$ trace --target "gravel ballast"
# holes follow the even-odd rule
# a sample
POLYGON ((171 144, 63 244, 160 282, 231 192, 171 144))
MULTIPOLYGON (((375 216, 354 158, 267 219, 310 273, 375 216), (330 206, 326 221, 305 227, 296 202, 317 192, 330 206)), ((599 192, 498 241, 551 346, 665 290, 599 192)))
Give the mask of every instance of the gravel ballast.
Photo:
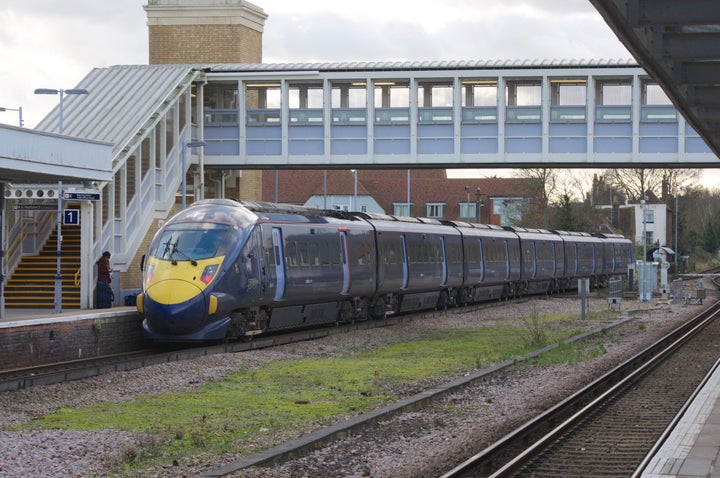
MULTIPOLYGON (((622 303, 622 314, 634 319, 604 336, 606 353, 594 359, 573 365, 543 366, 515 366, 461 392, 451 394, 429 409, 400 414, 296 460, 273 467, 242 470, 230 476, 265 477, 315 477, 319 476, 370 477, 405 477, 436 476, 448 470, 448 466, 481 449, 636 353, 712 303, 715 292, 708 291, 706 305, 673 304, 664 300, 642 303, 627 300, 622 303)), ((318 356, 377 347, 414 339, 426 328, 451 327, 462 328, 493 324, 494 320, 548 313, 579 314, 579 301, 575 298, 550 298, 495 306, 477 311, 437 313, 395 326, 328 336, 318 340, 240 353, 209 356, 126 372, 119 372, 80 381, 0 393, 0 477, 31 476, 53 476, 80 477, 108 475, 114 466, 131 457, 148 444, 149 437, 125 431, 9 430, 11 426, 25 423, 61 407, 80 407, 103 401, 120 402, 141 395, 174 391, 188 391, 247 366, 258 366, 276 360, 318 356)), ((147 470, 139 470, 127 476, 196 476, 237 460, 241 456, 227 455, 190 457, 147 470)), ((258 451, 301 435, 309 430, 296 430, 277 436, 259 431, 255 438, 258 451)), ((566 321, 567 328, 588 330, 607 325, 594 320, 584 321, 566 321)), ((405 387, 399 394, 409 396, 438 384, 430 381, 405 387)), ((608 310, 606 298, 590 298, 590 311, 608 310)))

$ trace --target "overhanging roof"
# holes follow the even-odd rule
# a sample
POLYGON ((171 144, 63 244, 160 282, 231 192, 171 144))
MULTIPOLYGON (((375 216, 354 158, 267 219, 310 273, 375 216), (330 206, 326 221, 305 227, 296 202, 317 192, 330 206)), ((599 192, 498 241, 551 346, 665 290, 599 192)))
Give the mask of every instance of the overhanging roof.
POLYGON ((0 129, 0 181, 21 184, 54 183, 58 181, 112 181, 112 144, 58 135, 34 130, 2 125, 0 129))
POLYGON ((680 112, 706 142, 716 155, 720 157, 720 0, 590 0, 632 55, 666 92, 680 112))

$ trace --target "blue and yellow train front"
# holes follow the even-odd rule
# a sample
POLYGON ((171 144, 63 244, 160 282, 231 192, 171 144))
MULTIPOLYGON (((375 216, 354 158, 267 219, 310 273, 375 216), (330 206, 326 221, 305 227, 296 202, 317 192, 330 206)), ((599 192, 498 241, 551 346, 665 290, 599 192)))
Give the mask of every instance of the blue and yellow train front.
POLYGON ((139 311, 146 317, 143 323, 144 334, 147 339, 156 340, 187 341, 199 341, 218 340, 224 338, 230 321, 230 317, 213 318, 218 310, 218 297, 212 293, 209 287, 219 270, 224 257, 214 257, 210 259, 195 261, 195 266, 189 261, 178 261, 174 263, 150 256, 146 265, 145 284, 144 290, 137 302, 139 311))
POLYGON ((232 288, 223 266, 224 262, 233 263, 258 217, 234 201, 222 199, 198 201, 169 220, 157 233, 150 244, 146 260, 143 266, 143 289, 137 300, 138 310, 145 318, 142 325, 146 339, 171 342, 188 342, 220 340, 225 338, 231 321, 229 315, 235 305, 233 296, 223 289, 232 288))

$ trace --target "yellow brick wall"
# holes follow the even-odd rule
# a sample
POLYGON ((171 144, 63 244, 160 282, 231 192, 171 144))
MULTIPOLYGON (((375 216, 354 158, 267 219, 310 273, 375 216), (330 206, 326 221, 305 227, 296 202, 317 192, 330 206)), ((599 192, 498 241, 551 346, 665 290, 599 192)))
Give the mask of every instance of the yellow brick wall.
POLYGON ((119 279, 121 289, 129 289, 140 288, 142 283, 142 274, 140 267, 142 256, 147 253, 150 242, 159 228, 161 224, 181 210, 181 205, 178 203, 172 207, 166 219, 155 219, 145 235, 134 258, 130 263, 126 272, 121 272, 119 279))
POLYGON ((260 63, 262 59, 262 33, 242 25, 150 25, 149 30, 149 64, 188 64, 229 63, 260 63))

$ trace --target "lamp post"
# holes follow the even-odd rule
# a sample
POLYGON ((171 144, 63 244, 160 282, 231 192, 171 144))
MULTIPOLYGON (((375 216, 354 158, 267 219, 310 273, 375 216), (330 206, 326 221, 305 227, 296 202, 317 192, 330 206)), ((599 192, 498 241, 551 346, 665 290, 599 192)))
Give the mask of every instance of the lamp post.
POLYGON ((469 217, 468 211, 469 213, 470 195, 470 186, 466 185, 464 188, 466 192, 465 214, 466 215, 462 215, 463 211, 461 207, 460 214, 460 219, 469 217))
POLYGON ((675 204, 675 239, 674 243, 675 255, 675 273, 678 274, 679 272, 679 258, 678 235, 678 216, 679 204, 678 200, 680 191, 684 191, 687 189, 683 186, 676 185, 675 204))
POLYGON ((10 108, 0 107, 0 112, 11 111, 17 111, 19 114, 19 127, 23 128, 22 108, 20 105, 18 108, 10 108))
POLYGON ((187 160, 187 148, 202 147, 206 146, 207 143, 204 141, 183 141, 181 151, 181 158, 182 164, 181 169, 182 189, 181 204, 183 210, 186 206, 187 185, 186 172, 187 168, 186 164, 187 160))
POLYGON ((353 202, 351 210, 356 211, 358 210, 357 205, 358 183, 358 172, 355 168, 354 170, 352 170, 354 174, 354 189, 353 202))
POLYGON ((643 228, 643 235, 642 239, 643 243, 643 259, 642 261, 640 283, 641 287, 640 292, 641 292, 640 299, 641 302, 646 302, 646 267, 647 250, 646 217, 646 205, 648 197, 649 196, 645 196, 641 201, 642 216, 643 228))
POLYGON ((477 224, 481 223, 481 209, 482 205, 481 196, 481 190, 478 186, 476 189, 476 208, 477 224))
POLYGON ((59 94, 60 97, 59 102, 59 134, 63 134, 63 105, 64 95, 68 94, 71 95, 86 95, 90 92, 88 90, 83 88, 71 89, 55 89, 39 88, 34 91, 35 94, 41 94, 54 95, 59 94))
POLYGON ((411 216, 411 170, 407 168, 407 175, 406 196, 407 212, 407 216, 411 216))

